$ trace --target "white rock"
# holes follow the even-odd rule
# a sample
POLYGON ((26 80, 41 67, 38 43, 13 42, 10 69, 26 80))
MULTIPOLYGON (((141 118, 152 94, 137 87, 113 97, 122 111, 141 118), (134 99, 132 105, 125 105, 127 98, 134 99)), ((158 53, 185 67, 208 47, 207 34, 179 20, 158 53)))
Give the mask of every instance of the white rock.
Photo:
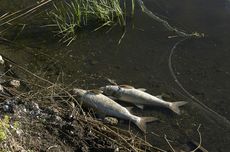
POLYGON ((20 85, 20 81, 18 80, 11 80, 10 83, 10 85, 16 88, 18 88, 20 85))
POLYGON ((0 64, 2 64, 2 66, 5 62, 0 54, 0 64))
POLYGON ((3 86, 0 84, 0 92, 3 92, 4 90, 3 86))

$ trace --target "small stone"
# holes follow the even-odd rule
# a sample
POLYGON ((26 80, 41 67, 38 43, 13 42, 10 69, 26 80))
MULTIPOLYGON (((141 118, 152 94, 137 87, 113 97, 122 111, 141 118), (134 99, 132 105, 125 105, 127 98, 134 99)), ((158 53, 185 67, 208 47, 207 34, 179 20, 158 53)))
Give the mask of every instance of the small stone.
POLYGON ((70 102, 70 105, 73 107, 71 108, 75 108, 75 103, 74 102, 70 102))
POLYGON ((5 112, 9 112, 10 110, 10 106, 9 105, 5 105, 4 104, 3 109, 5 112))
POLYGON ((31 104, 30 107, 31 105, 30 110, 31 108, 30 114, 34 116, 40 115, 41 113, 41 109, 40 109, 38 104, 34 102, 29 103, 31 104))
POLYGON ((62 122, 62 118, 59 116, 55 116, 56 121, 61 122, 62 122))
POLYGON ((39 105, 36 103, 32 102, 33 105, 32 106, 34 110, 40 110, 39 105))
POLYGON ((16 129, 16 132, 19 136, 23 134, 23 130, 19 129, 16 129))
POLYGON ((20 81, 18 80, 11 80, 10 83, 10 85, 16 88, 18 88, 20 85, 20 81))
POLYGON ((118 119, 113 117, 105 117, 104 120, 105 123, 112 125, 117 125, 118 123, 118 119))
POLYGON ((5 62, 3 59, 3 58, 0 54, 0 64, 2 64, 2 66, 5 62))
POLYGON ((54 114, 58 114, 59 112, 56 108, 52 108, 52 109, 54 113, 54 114))
POLYGON ((0 83, 0 92, 4 92, 4 89, 2 85, 0 83))

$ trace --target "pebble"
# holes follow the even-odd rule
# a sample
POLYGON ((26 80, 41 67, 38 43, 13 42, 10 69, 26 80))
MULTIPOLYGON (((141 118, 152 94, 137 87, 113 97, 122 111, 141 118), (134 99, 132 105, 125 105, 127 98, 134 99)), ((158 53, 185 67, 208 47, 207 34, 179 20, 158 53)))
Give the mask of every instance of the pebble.
POLYGON ((3 59, 3 58, 0 54, 0 64, 2 64, 2 66, 5 62, 3 59))
POLYGON ((8 105, 3 105, 3 108, 4 112, 10 112, 11 110, 10 111, 10 106, 8 105))
POLYGON ((112 125, 117 125, 118 123, 118 119, 113 117, 105 117, 104 120, 105 123, 112 125))
POLYGON ((13 87, 18 88, 20 85, 20 81, 18 80, 11 80, 9 84, 13 87))
POLYGON ((2 85, 0 83, 0 92, 2 92, 3 94, 4 90, 4 89, 2 85))

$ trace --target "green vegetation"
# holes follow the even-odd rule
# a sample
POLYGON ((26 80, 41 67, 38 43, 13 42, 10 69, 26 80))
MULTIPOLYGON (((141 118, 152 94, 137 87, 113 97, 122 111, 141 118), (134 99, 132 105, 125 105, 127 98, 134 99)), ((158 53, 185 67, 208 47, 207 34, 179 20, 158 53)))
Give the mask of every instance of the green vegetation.
POLYGON ((4 119, 0 121, 0 142, 1 142, 7 139, 7 130, 8 130, 10 126, 9 122, 9 118, 10 117, 6 116, 3 118, 4 119))
POLYGON ((54 8, 53 10, 49 12, 49 15, 53 22, 54 22, 54 26, 57 26, 59 30, 57 31, 58 35, 61 35, 63 42, 67 42, 69 45, 75 38, 76 40, 77 35, 76 31, 80 28, 89 24, 92 24, 94 22, 98 23, 99 27, 94 30, 96 30, 102 27, 107 25, 110 26, 118 23, 119 25, 124 26, 125 26, 125 3, 122 9, 120 0, 73 0, 69 2, 63 1, 57 3, 53 3, 54 8))
POLYGON ((19 123, 17 121, 13 122, 13 124, 11 127, 10 117, 7 115, 6 114, 2 120, 0 120, 0 142, 1 142, 7 139, 8 135, 8 134, 12 129, 15 130, 18 128, 19 128, 19 123))

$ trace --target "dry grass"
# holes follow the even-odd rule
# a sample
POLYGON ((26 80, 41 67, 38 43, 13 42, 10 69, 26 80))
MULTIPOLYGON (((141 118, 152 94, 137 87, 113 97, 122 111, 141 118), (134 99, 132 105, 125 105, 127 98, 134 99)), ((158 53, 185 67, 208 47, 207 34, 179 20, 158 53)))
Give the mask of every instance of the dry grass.
POLYGON ((152 146, 151 144, 134 134, 129 130, 123 130, 114 126, 107 125, 98 120, 94 116, 91 112, 88 112, 83 109, 81 105, 70 92, 68 87, 58 83, 54 83, 41 77, 18 65, 13 63, 13 66, 19 70, 28 74, 35 78, 27 80, 33 89, 28 92, 19 92, 13 97, 11 97, 12 101, 17 99, 17 102, 14 113, 7 114, 11 120, 19 122, 19 126, 15 131, 9 130, 7 134, 7 139, 0 144, 0 148, 3 150, 12 151, 24 150, 29 151, 69 151, 80 150, 84 151, 91 150, 109 150, 132 151, 136 152, 157 149, 163 151, 159 148, 152 146), (35 116, 32 115, 33 109, 26 112, 23 112, 20 107, 33 107, 34 104, 38 104, 42 114, 35 116))

